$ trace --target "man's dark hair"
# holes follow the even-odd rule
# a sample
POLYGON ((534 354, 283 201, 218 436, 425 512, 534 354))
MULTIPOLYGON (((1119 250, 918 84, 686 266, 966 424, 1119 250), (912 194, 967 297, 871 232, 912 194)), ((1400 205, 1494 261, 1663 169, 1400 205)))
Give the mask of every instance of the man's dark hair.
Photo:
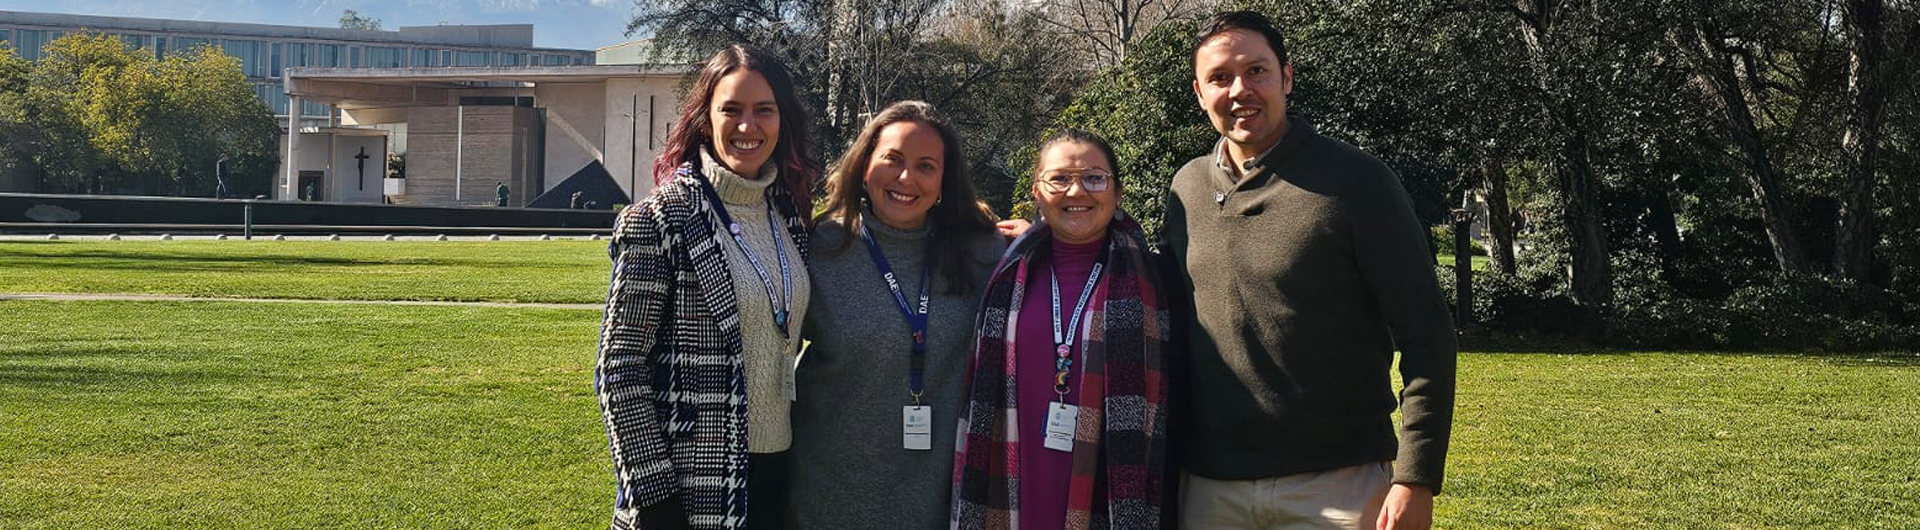
POLYGON ((1200 47, 1213 37, 1234 30, 1245 30, 1261 35, 1265 39, 1279 61, 1277 67, 1286 65, 1290 62, 1281 30, 1266 17, 1258 12, 1242 10, 1219 13, 1203 23, 1195 35, 1189 55, 1191 67, 1200 47))

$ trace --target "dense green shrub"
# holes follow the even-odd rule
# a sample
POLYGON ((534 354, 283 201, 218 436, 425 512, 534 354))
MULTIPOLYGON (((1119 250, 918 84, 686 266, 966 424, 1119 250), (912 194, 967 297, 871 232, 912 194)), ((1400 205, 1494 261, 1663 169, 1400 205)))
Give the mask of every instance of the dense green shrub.
MULTIPOLYGON (((1624 252, 1616 257, 1615 302, 1601 313, 1606 327, 1598 338, 1608 346, 1654 349, 1737 349, 1741 350, 1853 352, 1913 350, 1920 342, 1920 301, 1908 294, 1838 281, 1825 277, 1771 275, 1753 285, 1737 288, 1723 298, 1683 296, 1663 279, 1656 257, 1637 252, 1624 252)), ((1564 279, 1548 267, 1523 265, 1517 275, 1480 272, 1474 276, 1474 323, 1493 337, 1579 339, 1578 311, 1566 292, 1564 279)), ((1453 267, 1440 265, 1435 270, 1447 299, 1456 301, 1453 267)))

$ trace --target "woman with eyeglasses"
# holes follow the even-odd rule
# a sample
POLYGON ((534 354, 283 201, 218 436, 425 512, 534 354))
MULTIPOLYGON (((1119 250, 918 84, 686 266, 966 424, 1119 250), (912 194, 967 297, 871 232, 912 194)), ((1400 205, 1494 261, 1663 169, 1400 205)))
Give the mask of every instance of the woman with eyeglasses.
POLYGON ((1139 225, 1119 209, 1122 192, 1111 149, 1099 136, 1070 128, 1043 142, 1034 171, 1033 200, 1042 219, 1011 245, 989 279, 979 319, 956 455, 952 527, 962 529, 1008 529, 1161 528, 1161 509, 1175 488, 1163 480, 1167 470, 1168 388, 1164 342, 1168 335, 1169 319, 1152 255, 1139 225))
POLYGON ((957 130, 927 102, 907 101, 891 104, 870 120, 830 172, 826 184, 828 202, 813 231, 814 291, 803 334, 810 342, 797 367, 798 397, 793 410, 794 446, 789 527, 799 529, 924 529, 945 527, 948 520, 955 423, 962 400, 962 383, 981 286, 1005 246, 988 214, 978 206, 957 130))

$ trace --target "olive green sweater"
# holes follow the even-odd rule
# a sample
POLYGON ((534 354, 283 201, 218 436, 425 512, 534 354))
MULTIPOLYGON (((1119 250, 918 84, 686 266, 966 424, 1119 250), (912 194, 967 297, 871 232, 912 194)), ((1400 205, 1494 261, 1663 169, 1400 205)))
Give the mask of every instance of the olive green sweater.
POLYGON ((1190 162, 1174 176, 1163 239, 1181 286, 1173 298, 1192 302, 1181 314, 1188 347, 1181 442, 1186 470, 1217 479, 1246 480, 1333 469, 1369 462, 1396 460, 1394 481, 1441 489, 1453 407, 1456 341, 1447 304, 1438 288, 1424 232, 1395 173, 1373 157, 1348 144, 1318 135, 1304 119, 1291 114, 1282 142, 1249 164, 1238 181, 1227 172, 1220 149, 1190 162), (1403 354, 1399 367, 1406 387, 1396 400, 1391 375, 1396 343, 1403 354), (1397 404, 1404 418, 1396 441, 1391 415, 1397 404))

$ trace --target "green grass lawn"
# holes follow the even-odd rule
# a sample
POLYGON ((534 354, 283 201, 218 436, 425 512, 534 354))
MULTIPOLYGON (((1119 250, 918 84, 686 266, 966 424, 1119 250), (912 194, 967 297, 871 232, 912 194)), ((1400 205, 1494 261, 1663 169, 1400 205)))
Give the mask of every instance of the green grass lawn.
POLYGON ((496 242, 366 241, 195 241, 32 241, 0 242, 0 292, 99 293, 132 293, 219 297, 384 300, 430 300, 595 303, 605 300, 609 267, 606 242, 569 240, 496 242))
MULTIPOLYGON (((0 301, 0 528, 132 527, 137 528, 604 528, 613 494, 605 438, 590 385, 598 310, 206 302, 0 301)), ((1909 528, 1920 515, 1920 404, 1910 393, 1920 385, 1920 357, 1909 354, 1861 357, 1670 353, 1466 353, 1460 361, 1459 399, 1446 493, 1437 501, 1440 528, 1909 528)), ((597 302, 605 295, 606 259, 600 242, 121 242, 0 243, 0 291, 126 292, 255 297, 597 302)))
MULTIPOLYGON (((1491 270, 1491 257, 1480 255, 1475 255, 1470 257, 1471 266, 1475 272, 1486 272, 1491 270)), ((1443 267, 1451 269, 1455 263, 1455 255, 1448 253, 1437 254, 1437 265, 1443 267)))
POLYGON ((1920 383, 1920 359, 1910 355, 1879 359, 1720 354, 1469 354, 1461 356, 1457 410, 1447 492, 1439 501, 1440 520, 1449 528, 1910 528, 1920 516, 1920 402, 1910 395, 1920 383))
MULTIPOLYGON (((0 301, 8 332, 0 337, 0 520, 29 529, 121 524, 136 527, 601 527, 612 495, 604 437, 590 389, 596 313, 570 310, 168 302, 78 302, 0 301)), ((1459 405, 1447 493, 1439 501, 1439 520, 1448 528, 1887 528, 1920 521, 1920 402, 1907 395, 1920 381, 1920 361, 1721 354, 1550 354, 1470 353, 1461 358, 1459 405)))
POLYGON ((0 301, 0 528, 422 528, 605 527, 612 500, 612 479, 604 434, 591 388, 598 312, 581 310, 182 302, 80 302, 0 301))

